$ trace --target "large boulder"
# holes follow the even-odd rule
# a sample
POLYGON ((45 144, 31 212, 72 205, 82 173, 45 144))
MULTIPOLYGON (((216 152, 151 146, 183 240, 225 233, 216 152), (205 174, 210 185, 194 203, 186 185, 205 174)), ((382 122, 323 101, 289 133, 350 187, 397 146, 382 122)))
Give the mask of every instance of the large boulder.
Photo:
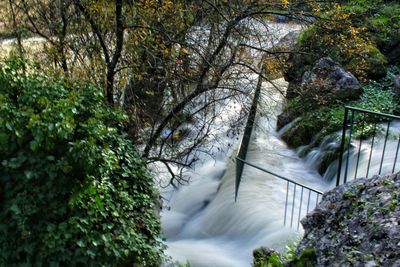
POLYGON ((362 92, 361 86, 356 77, 352 74, 328 57, 324 57, 317 61, 312 70, 304 73, 302 79, 299 90, 300 90, 300 94, 315 105, 320 106, 332 104, 339 102, 358 98, 362 92))
MULTIPOLYGON (((329 57, 325 57, 320 59, 316 62, 311 70, 304 73, 300 83, 290 82, 286 98, 290 99, 300 95, 302 101, 309 111, 310 110, 343 102, 350 100, 359 98, 362 93, 362 88, 359 82, 355 76, 336 63, 329 57)), ((277 128, 280 129, 288 123, 302 115, 302 111, 294 109, 288 108, 278 116, 277 128)), ((293 128, 290 135, 295 132, 293 128)), ((304 129, 307 135, 308 129, 304 129)))
POLYGON ((400 252, 399 248, 400 240, 400 173, 384 177, 376 176, 370 179, 359 179, 335 188, 329 192, 325 193, 322 200, 314 211, 301 221, 305 230, 304 236, 296 252, 300 253, 311 248, 315 250, 317 258, 317 266, 400 266, 400 252))

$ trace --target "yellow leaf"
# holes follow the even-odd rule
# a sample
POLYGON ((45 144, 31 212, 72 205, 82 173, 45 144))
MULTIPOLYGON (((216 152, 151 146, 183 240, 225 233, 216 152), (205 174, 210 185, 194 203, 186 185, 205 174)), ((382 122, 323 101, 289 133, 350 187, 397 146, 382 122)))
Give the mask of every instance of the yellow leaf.
POLYGON ((191 52, 184 48, 181 48, 180 51, 181 54, 186 55, 190 55, 191 53, 191 52))
POLYGON ((148 95, 154 95, 154 91, 146 91, 145 93, 148 95))

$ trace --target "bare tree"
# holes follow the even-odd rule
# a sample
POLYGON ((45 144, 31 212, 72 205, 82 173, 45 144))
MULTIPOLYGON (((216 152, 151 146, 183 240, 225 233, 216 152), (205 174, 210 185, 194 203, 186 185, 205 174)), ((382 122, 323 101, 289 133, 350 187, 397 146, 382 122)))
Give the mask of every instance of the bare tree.
MULTIPOLYGON (((242 0, 227 1, 219 0, 185 1, 139 1, 115 0, 99 5, 96 1, 86 0, 49 1, 39 0, 19 0, 27 20, 27 28, 32 32, 45 38, 50 46, 57 52, 54 58, 58 66, 73 79, 91 80, 103 85, 107 101, 110 105, 123 107, 130 117, 129 132, 144 156, 150 162, 162 162, 171 173, 171 183, 184 181, 180 171, 187 167, 191 167, 198 157, 198 153, 211 153, 202 146, 207 139, 214 134, 216 120, 220 118, 223 109, 229 99, 236 99, 238 103, 247 101, 257 80, 256 75, 262 75, 260 64, 263 53, 274 53, 270 49, 274 33, 267 21, 268 16, 280 15, 290 17, 299 5, 299 1, 293 6, 288 6, 285 0, 272 3, 268 1, 242 0)), ((234 121, 229 122, 235 129, 239 127, 247 109, 239 109, 234 121)))

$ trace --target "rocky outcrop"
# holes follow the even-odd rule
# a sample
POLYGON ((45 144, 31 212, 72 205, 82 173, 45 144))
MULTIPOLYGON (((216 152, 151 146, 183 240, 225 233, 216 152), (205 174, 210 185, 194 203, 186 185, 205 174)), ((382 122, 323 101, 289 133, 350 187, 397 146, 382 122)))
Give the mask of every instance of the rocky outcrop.
MULTIPOLYGON (((287 90, 296 90, 288 93, 288 96, 300 95, 305 105, 311 109, 314 109, 323 106, 327 106, 341 102, 359 98, 362 93, 361 85, 355 76, 336 63, 329 57, 325 57, 318 60, 310 71, 306 71, 303 75, 300 85, 298 86, 293 85, 293 86, 287 90)), ((279 129, 300 115, 302 115, 300 111, 288 109, 278 116, 277 128, 279 129)))
POLYGON ((328 57, 324 57, 317 61, 312 70, 304 73, 302 79, 300 87, 300 91, 302 95, 308 96, 309 99, 317 103, 322 101, 322 105, 331 104, 336 101, 340 100, 341 101, 358 98, 362 94, 361 86, 356 77, 351 73, 347 71, 328 57))
POLYGON ((317 260, 317 266, 400 266, 400 172, 399 174, 383 177, 376 176, 370 179, 359 179, 350 183, 342 185, 325 194, 317 208, 302 221, 305 232, 303 240, 299 243, 298 253, 311 248, 315 249, 317 260))
POLYGON ((400 173, 383 177, 376 176, 370 179, 363 178, 340 186, 324 194, 322 199, 317 208, 301 221, 305 231, 304 236, 297 248, 295 253, 288 262, 281 254, 267 248, 260 248, 253 252, 254 257, 253 266, 258 267, 265 266, 282 267, 305 266, 310 267, 314 266, 321 267, 327 266, 332 267, 367 267, 383 266, 400 267, 400 173))

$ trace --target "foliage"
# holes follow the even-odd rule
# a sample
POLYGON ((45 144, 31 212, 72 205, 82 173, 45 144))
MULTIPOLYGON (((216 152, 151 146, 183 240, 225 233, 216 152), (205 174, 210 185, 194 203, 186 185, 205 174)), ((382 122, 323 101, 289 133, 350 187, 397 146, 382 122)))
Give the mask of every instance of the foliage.
POLYGON ((398 109, 398 105, 397 100, 393 91, 389 90, 384 90, 381 83, 372 81, 363 88, 364 93, 361 97, 360 101, 354 104, 354 106, 368 110, 372 111, 392 114, 398 109))
POLYGON ((282 267, 284 266, 281 259, 279 254, 277 252, 271 251, 267 251, 263 248, 258 248, 260 249, 256 249, 253 253, 253 262, 252 266, 255 267, 282 267))
MULTIPOLYGON (((171 183, 176 181, 184 168, 191 167, 198 157, 195 153, 210 153, 204 149, 199 149, 211 135, 212 126, 219 117, 216 111, 230 99, 246 101, 252 88, 243 86, 243 79, 253 80, 255 76, 250 74, 259 72, 258 60, 254 60, 255 51, 262 51, 270 48, 268 42, 262 42, 251 48, 249 39, 269 39, 274 32, 267 23, 261 26, 260 20, 282 11, 282 16, 293 17, 297 11, 296 18, 301 18, 303 14, 298 11, 302 1, 279 0, 273 3, 269 1, 239 0, 195 1, 178 0, 150 1, 144 0, 134 1, 114 0, 110 1, 84 0, 51 1, 39 0, 13 0, 4 7, 15 10, 15 23, 8 23, 43 38, 37 53, 19 53, 28 58, 33 57, 40 62, 41 67, 47 74, 77 81, 91 82, 101 86, 110 105, 123 107, 129 118, 128 133, 132 140, 143 149, 142 154, 150 163, 157 161, 163 163, 172 175, 171 183), (179 142, 174 141, 186 122, 183 118, 186 112, 193 121, 192 135, 180 135, 179 142), (266 30, 256 29, 251 21, 258 24, 266 30)), ((245 108, 228 124, 240 125, 243 121, 245 108)), ((28 45, 21 41, 22 48, 28 45)))
MULTIPOLYGON (((397 66, 390 66, 385 77, 376 81, 371 80, 363 86, 363 93, 359 100, 322 107, 318 109, 313 108, 308 102, 306 103, 300 95, 289 100, 285 111, 290 113, 294 109, 293 115, 302 118, 288 129, 282 136, 289 146, 296 148, 303 145, 308 145, 307 149, 302 150, 301 156, 305 156, 312 148, 320 144, 324 137, 331 135, 339 130, 343 127, 344 111, 343 105, 347 105, 381 113, 396 114, 399 110, 399 101, 392 90, 394 83, 394 78, 400 71, 397 66)), ((367 139, 374 135, 381 133, 383 129, 378 125, 385 120, 373 115, 365 115, 355 112, 354 120, 354 125, 352 129, 352 137, 358 139, 367 139)), ((323 174, 327 168, 339 155, 339 151, 338 147, 334 147, 325 152, 318 169, 319 173, 323 174)), ((344 144, 348 146, 348 140, 344 144)))
POLYGON ((312 67, 315 61, 324 56, 328 56, 342 65, 356 76, 360 80, 365 82, 371 79, 376 79, 384 77, 388 60, 393 65, 394 55, 390 55, 394 49, 400 42, 400 11, 399 4, 392 1, 356 1, 350 0, 339 3, 323 3, 320 5, 315 5, 313 10, 317 20, 309 27, 301 32, 298 39, 298 49, 304 53, 292 56, 293 65, 288 72, 292 79, 299 80, 304 72, 312 67))
POLYGON ((317 266, 317 258, 315 248, 307 248, 298 255, 292 260, 290 261, 289 266, 298 267, 306 267, 317 266))
POLYGON ((263 248, 256 249, 253 253, 253 267, 281 267, 285 266, 298 267, 309 267, 316 266, 317 262, 315 248, 308 248, 301 252, 300 254, 296 251, 298 243, 294 243, 296 244, 291 245, 289 250, 287 246, 287 251, 282 254, 263 248), (289 253, 290 255, 286 254, 289 253))
MULTIPOLYGON (((296 124, 293 127, 297 134, 290 130, 282 136, 293 147, 297 147, 311 142, 308 136, 314 136, 320 133, 321 138, 341 129, 343 123, 344 113, 343 103, 323 107, 316 109, 311 106, 309 102, 305 102, 301 95, 289 100, 285 111, 295 110, 297 115, 303 118, 296 124)), ((399 108, 398 100, 391 89, 394 83, 394 77, 400 72, 397 66, 392 66, 388 68, 387 75, 383 78, 376 81, 371 80, 363 86, 363 93, 359 100, 348 102, 347 105, 356 107, 372 111, 384 113, 393 114, 397 112, 399 108)), ((371 135, 374 129, 371 125, 363 125, 363 139, 371 135)), ((361 130, 359 125, 355 132, 356 137, 361 137, 361 130)), ((367 122, 371 123, 376 122, 376 117, 368 118, 367 122)), ((363 118, 357 117, 357 121, 363 118)))
POLYGON ((385 53, 389 53, 393 47, 397 45, 400 41, 400 4, 393 4, 387 5, 383 5, 376 9, 376 13, 367 20, 366 24, 369 29, 369 33, 370 37, 376 44, 379 49, 385 53))
POLYGON ((16 61, 10 61, 0 66, 0 160, 2 167, 0 174, 0 266, 7 266, 123 266, 127 265, 144 266, 155 266, 161 261, 162 247, 158 238, 160 227, 156 212, 157 194, 153 187, 153 182, 143 162, 133 149, 133 145, 120 130, 126 115, 112 111, 105 103, 100 89, 92 85, 75 85, 61 81, 54 81, 45 76, 37 74, 35 67, 16 61))

